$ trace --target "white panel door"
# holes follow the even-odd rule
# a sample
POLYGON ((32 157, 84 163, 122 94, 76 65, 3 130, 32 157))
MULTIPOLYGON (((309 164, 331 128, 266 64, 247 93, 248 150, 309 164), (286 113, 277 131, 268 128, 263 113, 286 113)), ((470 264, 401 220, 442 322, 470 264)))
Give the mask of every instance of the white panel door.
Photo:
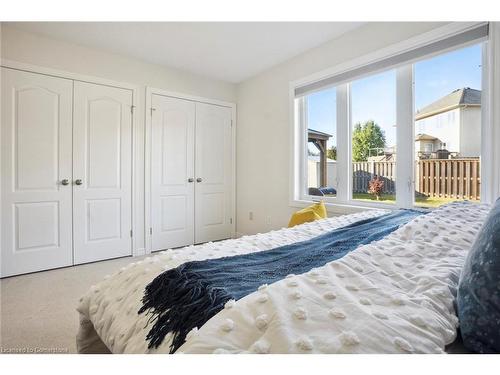
POLYGON ((72 81, 43 75, 2 68, 1 115, 1 277, 71 265, 72 261, 72 210, 71 206, 72 192, 71 186, 72 128, 72 81))
POLYGON ((131 255, 131 224, 132 118, 131 110, 132 102, 132 90, 75 81, 74 85, 73 166, 73 212, 74 250, 75 264, 131 255))
POLYGON ((196 180, 195 195, 195 242, 199 243, 227 238, 231 237, 232 193, 232 165, 231 108, 201 103, 196 103, 196 146, 195 169, 196 180))
POLYGON ((152 110, 151 192, 152 251, 188 245, 194 243, 194 144, 195 106, 194 102, 152 94, 152 110))

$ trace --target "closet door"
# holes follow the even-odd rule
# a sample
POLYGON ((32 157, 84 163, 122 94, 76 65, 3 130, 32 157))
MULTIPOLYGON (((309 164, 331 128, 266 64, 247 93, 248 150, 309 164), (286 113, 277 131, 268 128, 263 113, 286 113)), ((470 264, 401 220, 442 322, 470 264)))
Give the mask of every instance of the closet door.
POLYGON ((196 102, 196 148, 195 173, 196 177, 195 200, 195 242, 199 243, 227 238, 231 237, 232 193, 231 185, 232 177, 231 112, 230 108, 196 102))
POLYGON ((71 187, 72 127, 72 81, 43 75, 2 68, 1 113, 1 277, 71 265, 72 261, 71 207, 72 191, 71 187))
POLYGON ((131 112, 132 100, 132 90, 74 81, 73 170, 73 212, 74 250, 75 264, 131 255, 131 178, 132 162, 131 158, 132 142, 132 116, 131 112))
POLYGON ((194 144, 195 106, 194 102, 152 94, 152 118, 151 183, 152 251, 193 244, 194 240, 194 144))

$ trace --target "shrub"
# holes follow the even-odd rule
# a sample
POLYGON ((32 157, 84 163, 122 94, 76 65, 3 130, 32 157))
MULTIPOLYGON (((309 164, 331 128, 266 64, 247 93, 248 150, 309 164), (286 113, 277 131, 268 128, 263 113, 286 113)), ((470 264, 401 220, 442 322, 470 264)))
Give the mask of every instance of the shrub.
POLYGON ((376 199, 379 200, 382 194, 382 193, 384 186, 384 181, 377 176, 374 177, 374 178, 369 181, 369 186, 368 193, 374 195, 375 195, 376 199))

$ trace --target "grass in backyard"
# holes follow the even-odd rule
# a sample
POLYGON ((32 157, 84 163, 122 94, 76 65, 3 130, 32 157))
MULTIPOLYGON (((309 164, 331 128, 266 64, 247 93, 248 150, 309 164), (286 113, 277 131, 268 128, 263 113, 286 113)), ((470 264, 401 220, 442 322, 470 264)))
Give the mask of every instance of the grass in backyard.
MULTIPOLYGON (((449 203, 455 201, 452 199, 439 198, 431 197, 416 197, 416 206, 433 208, 434 207, 438 207, 444 204, 449 203)), ((373 195, 366 193, 353 193, 353 199, 364 201, 369 201, 388 203, 395 203, 395 195, 389 194, 383 194, 378 201, 376 199, 373 195)))
POLYGON ((353 199, 365 201, 370 201, 386 203, 395 203, 395 195, 387 194, 382 194, 382 195, 378 201, 375 196, 367 193, 353 193, 353 199))

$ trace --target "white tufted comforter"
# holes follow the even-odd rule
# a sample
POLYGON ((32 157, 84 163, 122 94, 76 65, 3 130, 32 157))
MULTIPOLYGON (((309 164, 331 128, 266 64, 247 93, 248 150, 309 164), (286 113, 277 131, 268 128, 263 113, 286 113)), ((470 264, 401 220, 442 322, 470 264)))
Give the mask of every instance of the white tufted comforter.
MULTIPOLYGON (((477 233, 489 210, 489 206, 463 202, 447 205, 417 218, 381 240, 361 247, 342 258, 302 275, 292 275, 274 284, 261 286, 259 290, 237 301, 227 302, 226 308, 197 330, 191 331, 179 353, 442 353, 445 346, 455 340, 457 321, 453 307, 454 291, 462 265, 477 233)), ((137 315, 145 286, 157 275, 184 262, 260 251, 311 238, 361 219, 382 215, 387 211, 377 210, 331 218, 286 229, 236 239, 166 251, 127 266, 93 287, 79 300, 80 330, 76 339, 79 352, 147 353, 152 352, 169 353, 169 334, 158 349, 148 350, 145 338, 151 326, 147 326, 147 315, 137 315)))

